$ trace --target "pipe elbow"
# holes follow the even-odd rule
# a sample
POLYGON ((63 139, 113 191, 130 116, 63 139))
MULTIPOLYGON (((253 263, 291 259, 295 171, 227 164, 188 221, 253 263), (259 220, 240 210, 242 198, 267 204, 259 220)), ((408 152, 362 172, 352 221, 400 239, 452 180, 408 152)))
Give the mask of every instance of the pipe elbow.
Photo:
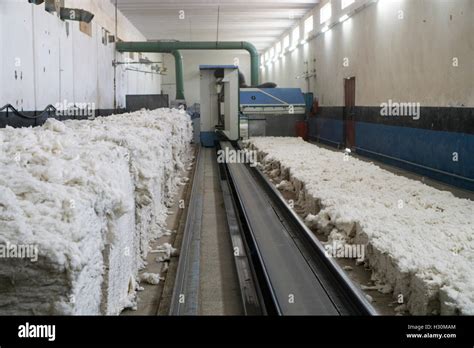
POLYGON ((242 48, 246 50, 252 55, 258 56, 258 51, 255 46, 251 43, 247 41, 242 41, 242 48))
POLYGON ((183 57, 180 51, 178 50, 173 50, 170 52, 175 58, 176 59, 183 60, 183 57))

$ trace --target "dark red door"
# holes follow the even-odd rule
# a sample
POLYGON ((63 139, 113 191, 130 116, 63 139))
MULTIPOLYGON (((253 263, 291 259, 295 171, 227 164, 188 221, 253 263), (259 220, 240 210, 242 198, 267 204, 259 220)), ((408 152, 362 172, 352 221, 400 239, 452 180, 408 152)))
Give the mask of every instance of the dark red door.
POLYGON ((345 104, 343 116, 344 118, 344 139, 346 148, 352 149, 355 145, 355 77, 353 77, 344 79, 344 86, 345 104))

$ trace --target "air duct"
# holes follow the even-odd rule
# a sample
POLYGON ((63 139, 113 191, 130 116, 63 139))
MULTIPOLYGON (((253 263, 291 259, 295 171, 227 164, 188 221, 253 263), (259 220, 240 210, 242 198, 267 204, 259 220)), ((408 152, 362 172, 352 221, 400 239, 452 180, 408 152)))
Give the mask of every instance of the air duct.
POLYGON ((145 42, 118 42, 116 46, 117 51, 122 52, 145 52, 172 53, 175 57, 175 63, 177 68, 176 73, 176 85, 184 86, 183 77, 182 60, 178 50, 246 50, 249 52, 251 60, 251 84, 254 86, 258 85, 259 81, 259 57, 258 52, 254 45, 248 42, 242 41, 215 42, 211 41, 191 41, 187 42, 179 41, 147 41, 145 42), (179 64, 182 66, 178 69, 179 64), (178 52, 177 54, 172 52, 178 52))
POLYGON ((179 100, 183 100, 185 99, 184 92, 184 83, 183 62, 183 58, 179 50, 174 50, 170 53, 174 56, 175 60, 175 64, 176 92, 176 99, 179 100))

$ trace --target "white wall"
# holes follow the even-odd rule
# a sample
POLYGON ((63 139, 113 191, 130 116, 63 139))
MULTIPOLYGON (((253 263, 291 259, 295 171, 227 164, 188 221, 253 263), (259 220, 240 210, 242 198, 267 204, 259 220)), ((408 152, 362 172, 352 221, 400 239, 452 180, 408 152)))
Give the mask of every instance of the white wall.
MULTIPOLYGON (((356 104, 362 106, 376 106, 390 99, 395 100, 420 102, 422 106, 474 106, 474 12, 474 0, 381 0, 376 4, 368 6, 342 24, 338 24, 325 34, 321 34, 274 63, 261 70, 262 80, 274 81, 282 86, 307 88, 306 80, 294 78, 304 72, 303 61, 309 61, 310 69, 316 68, 317 78, 310 78, 310 90, 320 97, 320 104, 328 106, 343 106, 343 78, 356 76, 356 104), (458 57, 459 67, 453 67, 453 57, 458 57), (343 67, 343 58, 348 58, 349 66, 343 67)), ((336 22, 343 13, 340 9, 340 0, 332 0, 333 15, 330 22, 336 22)), ((319 23, 319 6, 313 10, 315 27, 314 31, 317 35, 322 27, 319 23)), ((359 0, 348 9, 354 9, 367 1, 359 0)), ((322 6, 328 1, 322 1, 322 6)))
MULTIPOLYGON (((238 63, 240 71, 245 75, 246 83, 250 85, 251 81, 250 70, 250 56, 246 51, 222 50, 210 50, 200 51, 182 50, 184 71, 184 92, 187 104, 199 103, 199 94, 200 84, 199 65, 209 64, 213 65, 220 64, 233 65, 234 61, 238 63), (238 61, 235 61, 236 57, 238 61)), ((176 94, 175 75, 175 64, 174 57, 169 54, 163 54, 165 64, 168 69, 166 76, 163 76, 162 85, 163 94, 169 94, 171 100, 175 99, 176 94)))
MULTIPOLYGON (((111 43, 104 45, 102 41, 102 28, 106 28, 112 35, 115 31, 114 18, 114 7, 109 1, 91 2, 86 0, 65 2, 67 6, 91 10, 95 15, 92 24, 92 37, 79 30, 79 22, 71 21, 61 21, 56 14, 50 14, 44 10, 44 5, 33 5, 23 0, 3 0, 0 4, 0 50, 1 54, 0 69, 0 105, 10 103, 19 109, 27 111, 42 110, 49 104, 61 103, 65 100, 69 103, 94 103, 97 109, 112 109, 114 105, 114 69, 112 63, 116 55, 118 61, 123 61, 129 57, 129 53, 123 54, 115 54, 115 45, 111 43), (15 80, 15 70, 18 76, 15 80)), ((124 64, 117 68, 117 107, 125 107, 125 95, 139 93, 159 93, 161 88, 161 75, 129 72, 124 64)), ((118 37, 130 40, 144 40, 143 36, 120 14, 119 19, 118 37)), ((148 54, 147 57, 154 61, 161 60, 161 54, 148 54)), ((150 70, 148 66, 132 65, 133 69, 150 70)), ((139 60, 136 54, 134 61, 139 60)))

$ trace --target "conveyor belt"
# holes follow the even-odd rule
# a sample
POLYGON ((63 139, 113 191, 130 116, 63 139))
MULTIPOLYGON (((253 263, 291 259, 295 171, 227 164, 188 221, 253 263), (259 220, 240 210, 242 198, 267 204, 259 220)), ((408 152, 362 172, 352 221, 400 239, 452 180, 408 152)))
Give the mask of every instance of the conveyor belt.
MULTIPOLYGON (((258 280, 262 289, 266 287, 274 306, 273 311, 281 315, 345 315, 376 314, 364 296, 350 281, 332 260, 326 257, 321 245, 296 215, 286 206, 281 196, 258 171, 240 163, 228 163, 227 167, 241 211, 250 233, 248 243, 254 246, 254 258, 260 263, 262 279, 258 280)), ((221 142, 221 148, 234 149, 230 142, 221 142)), ((268 312, 273 312, 267 307, 268 312)))
POLYGON ((228 174, 225 168, 225 164, 220 164, 221 184, 223 195, 224 205, 226 212, 227 222, 232 244, 236 270, 239 281, 243 309, 246 315, 258 315, 267 314, 264 307, 261 303, 263 300, 262 295, 258 286, 255 282, 256 276, 250 255, 249 249, 245 240, 241 222, 239 221, 238 214, 232 194, 232 188, 229 182, 228 174))

